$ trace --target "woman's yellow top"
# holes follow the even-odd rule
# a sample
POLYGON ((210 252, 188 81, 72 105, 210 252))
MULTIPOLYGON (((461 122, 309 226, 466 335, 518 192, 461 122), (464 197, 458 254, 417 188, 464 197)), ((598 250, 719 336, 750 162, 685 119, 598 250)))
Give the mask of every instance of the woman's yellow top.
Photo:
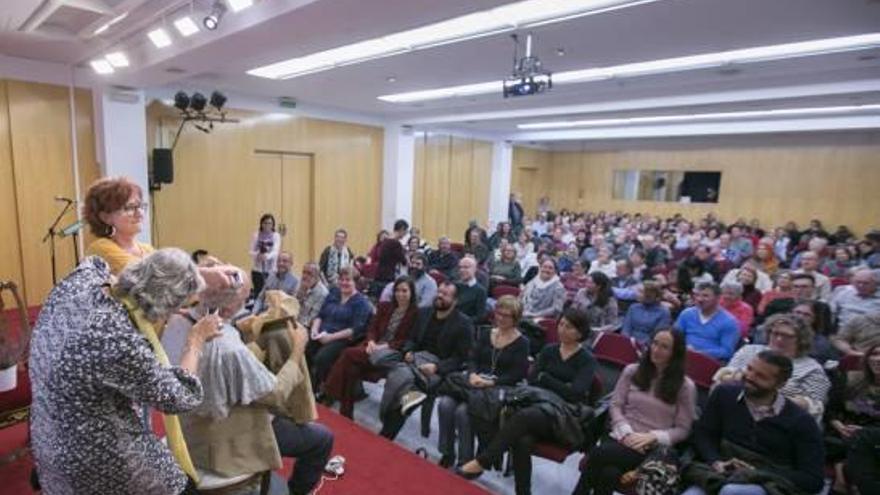
POLYGON ((88 255, 95 255, 100 257, 106 261, 110 267, 112 275, 117 275, 128 265, 143 258, 155 251, 151 245, 135 241, 143 255, 139 257, 131 254, 110 238, 99 238, 91 243, 86 250, 88 255))

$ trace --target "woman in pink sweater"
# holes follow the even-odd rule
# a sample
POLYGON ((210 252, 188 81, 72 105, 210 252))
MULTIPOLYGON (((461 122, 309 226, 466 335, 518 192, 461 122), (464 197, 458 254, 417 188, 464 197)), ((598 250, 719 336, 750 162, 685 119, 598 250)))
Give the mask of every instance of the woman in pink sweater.
POLYGON ((588 464, 579 481, 575 494, 612 495, 623 474, 638 467, 650 451, 660 445, 672 446, 688 438, 695 417, 696 391, 694 383, 685 376, 685 364, 686 348, 684 337, 679 331, 661 330, 655 334, 650 346, 650 352, 645 353, 639 363, 627 366, 623 371, 615 387, 610 409, 611 431, 601 442, 590 451, 588 464))

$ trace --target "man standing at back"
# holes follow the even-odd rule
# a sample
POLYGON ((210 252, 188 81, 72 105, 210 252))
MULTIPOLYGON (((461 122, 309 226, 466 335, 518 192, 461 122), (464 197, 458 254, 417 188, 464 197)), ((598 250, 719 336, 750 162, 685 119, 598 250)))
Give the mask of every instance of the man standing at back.
POLYGON ((383 423, 380 435, 393 440, 404 425, 407 416, 427 398, 427 392, 449 373, 462 369, 468 356, 473 338, 473 326, 469 318, 457 309, 457 291, 455 283, 443 282, 439 287, 432 307, 420 309, 413 329, 408 340, 403 346, 404 362, 391 370, 387 376, 380 407, 380 418, 383 423))
POLYGON ((402 240, 407 234, 409 227, 407 220, 399 219, 394 223, 392 235, 381 242, 378 248, 378 264, 375 281, 378 289, 376 290, 381 291, 385 284, 393 281, 396 277, 398 267, 407 265, 407 261, 402 240))
POLYGON ((700 282, 694 290, 694 297, 696 305, 683 311, 679 316, 675 324, 684 334, 689 348, 725 362, 730 359, 740 338, 737 320, 727 312, 719 306, 720 287, 712 282, 700 282))

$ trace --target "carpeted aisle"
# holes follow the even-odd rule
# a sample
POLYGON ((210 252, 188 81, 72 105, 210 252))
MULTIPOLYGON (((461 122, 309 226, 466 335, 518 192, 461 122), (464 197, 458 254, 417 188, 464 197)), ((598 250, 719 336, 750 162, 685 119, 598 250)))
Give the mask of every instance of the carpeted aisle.
MULTIPOLYGON (((385 495, 405 494, 410 495, 482 495, 490 493, 483 488, 465 480, 393 442, 389 441, 345 418, 334 411, 319 406, 319 421, 329 427, 335 435, 334 455, 341 455, 346 458, 346 473, 340 480, 325 482, 318 495, 380 494, 385 495)), ((291 463, 287 460, 284 471, 285 478, 289 475, 291 463)))
MULTIPOLYGON (((339 415, 335 412, 319 406, 320 421, 334 431, 336 437, 334 452, 346 458, 346 473, 337 481, 325 481, 317 495, 350 495, 354 494, 411 495, 484 495, 490 492, 477 485, 460 478, 394 443, 387 440, 339 415)), ((28 455, 0 467, 0 495, 23 495, 31 493, 28 479, 32 465, 32 459, 28 455)), ((27 437, 27 423, 20 423, 8 428, 0 429, 0 459, 25 444, 27 437)), ((292 461, 286 459, 283 474, 286 480, 292 470, 292 461)))

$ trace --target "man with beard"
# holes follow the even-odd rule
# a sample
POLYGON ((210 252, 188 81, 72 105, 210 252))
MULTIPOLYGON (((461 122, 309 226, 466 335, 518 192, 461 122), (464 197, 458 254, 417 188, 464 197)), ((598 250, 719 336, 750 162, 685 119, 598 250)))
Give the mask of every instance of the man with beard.
POLYGON ((408 415, 427 398, 427 392, 449 373, 460 370, 466 361, 473 337, 473 325, 468 317, 456 308, 457 290, 455 283, 443 282, 439 286, 433 307, 420 309, 409 339, 403 346, 404 362, 398 365, 388 373, 380 406, 380 418, 383 423, 380 435, 393 440, 404 424, 408 415))
MULTIPOLYGON (((426 259, 423 254, 418 253, 411 256, 408 271, 409 276, 413 279, 416 293, 416 300, 419 308, 429 308, 433 306, 438 287, 436 281, 425 271, 426 259)), ((379 300, 381 302, 392 302, 393 292, 394 281, 385 286, 379 300)))
POLYGON ((684 495, 702 495, 706 493, 717 493, 721 495, 765 495, 772 492, 789 493, 818 493, 823 487, 824 448, 821 434, 815 421, 808 413, 791 401, 783 397, 779 390, 791 377, 792 363, 790 359, 774 351, 766 350, 754 357, 747 367, 741 383, 722 384, 716 387, 709 397, 702 416, 695 426, 694 444, 701 463, 694 463, 685 470, 684 479, 691 485, 684 495))

